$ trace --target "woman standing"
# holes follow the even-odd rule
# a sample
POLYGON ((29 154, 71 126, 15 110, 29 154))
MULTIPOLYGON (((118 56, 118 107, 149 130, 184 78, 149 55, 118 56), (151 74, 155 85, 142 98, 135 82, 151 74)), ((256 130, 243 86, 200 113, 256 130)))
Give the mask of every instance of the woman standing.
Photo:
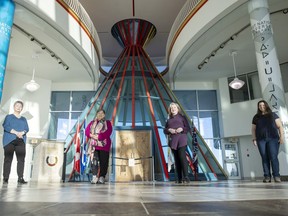
POLYGON ((270 162, 272 167, 272 173, 275 182, 281 182, 279 171, 279 163, 278 159, 279 145, 284 143, 283 136, 283 128, 282 123, 280 119, 276 113, 272 112, 268 104, 265 100, 260 100, 257 105, 257 114, 253 117, 252 124, 252 141, 254 145, 258 147, 262 160, 262 164, 264 173, 264 177, 263 182, 266 183, 271 182, 270 162))
POLYGON ((86 135, 89 139, 89 148, 88 153, 90 154, 91 162, 91 168, 93 176, 91 183, 94 184, 98 183, 103 185, 105 182, 105 177, 107 173, 109 161, 109 154, 111 146, 111 141, 110 136, 112 132, 112 126, 111 122, 105 119, 105 112, 103 109, 99 109, 96 113, 96 119, 92 120, 88 125, 85 132, 86 135), (99 169, 100 167, 100 173, 98 174, 99 169))
POLYGON ((27 183, 23 178, 26 150, 26 135, 29 130, 28 124, 26 118, 20 114, 23 109, 23 101, 16 101, 14 104, 14 113, 6 116, 3 123, 4 133, 3 138, 4 156, 3 175, 4 183, 8 183, 14 152, 16 153, 17 161, 17 167, 18 183, 23 184, 27 183))
POLYGON ((182 179, 185 182, 189 183, 190 181, 189 177, 188 176, 188 163, 186 157, 187 135, 187 133, 190 129, 189 125, 186 118, 181 114, 179 105, 176 103, 171 103, 169 106, 168 115, 169 113, 169 118, 166 123, 164 131, 164 133, 168 135, 169 137, 169 146, 172 150, 174 156, 175 162, 178 178, 178 183, 182 183, 182 179))

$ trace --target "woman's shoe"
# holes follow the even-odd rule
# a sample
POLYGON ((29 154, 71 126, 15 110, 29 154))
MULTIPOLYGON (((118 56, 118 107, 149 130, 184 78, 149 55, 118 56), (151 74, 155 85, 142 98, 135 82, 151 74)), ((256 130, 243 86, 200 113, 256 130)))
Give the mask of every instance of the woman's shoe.
POLYGON ((91 183, 92 184, 97 184, 98 181, 98 177, 97 176, 93 176, 91 183))
POLYGON ((104 177, 101 176, 98 181, 98 184, 105 184, 105 180, 104 177))
POLYGON ((265 178, 264 176, 263 183, 270 183, 271 182, 271 178, 267 176, 265 178))
POLYGON ((26 184, 28 182, 23 179, 24 178, 19 178, 18 181, 19 184, 26 184))
POLYGON ((186 183, 190 183, 190 180, 188 176, 184 177, 184 178, 183 182, 186 183))
POLYGON ((277 177, 274 177, 274 181, 277 183, 281 183, 281 178, 279 176, 275 176, 277 177))

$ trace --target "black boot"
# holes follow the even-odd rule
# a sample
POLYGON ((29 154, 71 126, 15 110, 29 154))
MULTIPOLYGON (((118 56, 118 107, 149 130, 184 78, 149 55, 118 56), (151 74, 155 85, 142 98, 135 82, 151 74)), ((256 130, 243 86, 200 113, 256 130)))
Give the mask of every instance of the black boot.
POLYGON ((18 183, 21 184, 26 184, 28 182, 26 181, 22 178, 18 178, 18 183))
POLYGON ((3 180, 3 184, 8 184, 8 178, 4 178, 3 180))

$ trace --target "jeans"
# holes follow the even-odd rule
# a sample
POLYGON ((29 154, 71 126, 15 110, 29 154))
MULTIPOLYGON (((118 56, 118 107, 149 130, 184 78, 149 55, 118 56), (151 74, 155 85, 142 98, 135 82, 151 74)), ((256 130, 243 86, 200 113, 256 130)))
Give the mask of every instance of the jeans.
POLYGON ((271 162, 272 168, 272 173, 273 177, 278 177, 280 176, 279 171, 279 165, 278 154, 280 145, 279 143, 279 139, 277 138, 267 138, 265 139, 257 140, 257 144, 260 154, 262 158, 262 164, 264 173, 264 177, 271 177, 270 164, 271 162))

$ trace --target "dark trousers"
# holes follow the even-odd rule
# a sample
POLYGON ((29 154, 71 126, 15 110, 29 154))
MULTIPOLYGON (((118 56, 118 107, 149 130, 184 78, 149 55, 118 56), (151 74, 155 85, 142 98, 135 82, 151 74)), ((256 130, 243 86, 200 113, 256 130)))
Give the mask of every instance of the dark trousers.
POLYGON ((16 153, 17 161, 17 172, 18 178, 23 178, 24 167, 25 161, 26 150, 24 141, 22 140, 24 139, 16 139, 4 147, 4 157, 3 174, 3 178, 5 179, 9 179, 10 172, 11 170, 11 166, 14 154, 14 152, 16 153))
POLYGON ((91 164, 91 170, 93 175, 97 175, 97 176, 101 177, 101 176, 105 178, 105 177, 107 173, 109 162, 109 152, 105 151, 95 150, 94 155, 94 157, 91 164), (100 168, 100 172, 99 172, 99 168, 100 168), (98 172, 99 174, 98 176, 98 172))
POLYGON ((183 178, 182 177, 182 173, 184 177, 188 177, 188 163, 186 157, 186 146, 183 147, 181 147, 176 150, 172 149, 172 150, 174 157, 178 179, 180 182, 183 178))

